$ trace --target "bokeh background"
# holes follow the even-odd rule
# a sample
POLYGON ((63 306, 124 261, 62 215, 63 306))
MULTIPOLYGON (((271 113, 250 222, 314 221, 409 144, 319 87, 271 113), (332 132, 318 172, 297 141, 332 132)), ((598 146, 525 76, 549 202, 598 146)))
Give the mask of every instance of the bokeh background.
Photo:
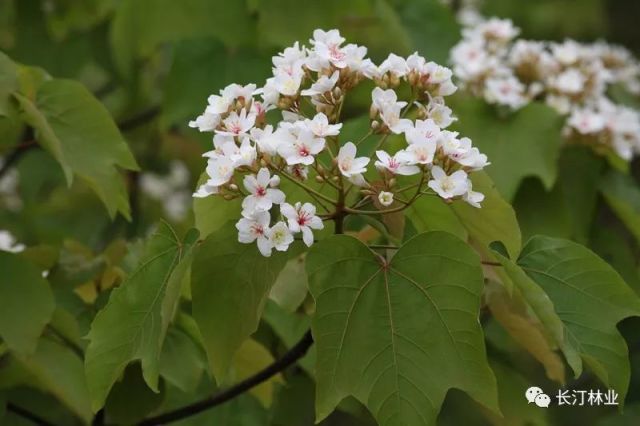
MULTIPOLYGON (((450 48, 460 39, 460 27, 454 16, 460 0, 121 0, 0 0, 0 49, 16 61, 42 68, 55 77, 79 80, 109 109, 133 151, 142 171, 126 174, 133 220, 110 219, 101 203, 81 181, 68 188, 59 167, 46 152, 27 146, 12 160, 15 170, 0 180, 0 193, 18 193, 18 197, 3 196, 0 206, 0 229, 10 229, 22 242, 63 246, 62 254, 78 283, 94 279, 97 270, 102 271, 119 253, 117 242, 145 236, 160 218, 165 218, 183 232, 193 224, 191 193, 205 164, 200 154, 209 148, 211 138, 188 128, 187 123, 201 112, 208 96, 231 82, 260 84, 270 73, 270 57, 296 40, 306 42, 314 28, 339 28, 349 41, 369 46, 372 59, 379 61, 392 51, 405 56, 417 50, 431 60, 446 64, 450 48), (73 266, 93 264, 96 270, 79 270, 73 266)), ((501 363, 495 370, 502 383, 502 398, 513 399, 514 412, 505 412, 507 420, 496 419, 458 391, 450 392, 441 415, 441 425, 521 424, 594 425, 639 425, 640 415, 640 320, 626 320, 620 327, 628 341, 632 358, 633 376, 624 416, 612 409, 583 407, 542 410, 527 405, 520 391, 530 385, 558 389, 546 379, 540 366, 514 346, 500 329, 487 323, 488 349, 501 363)), ((605 40, 623 45, 640 55, 640 0, 486 0, 477 2, 482 14, 512 19, 523 30, 522 37, 543 40, 572 38, 583 41, 605 40)), ((288 426, 313 425, 313 383, 303 375, 293 377, 268 412, 248 396, 180 424, 258 425, 265 424, 288 426)), ((125 419, 133 406, 174 405, 194 400, 194 395, 171 395, 162 401, 136 381, 120 385, 137 393, 132 401, 117 392, 110 403, 121 408, 125 419)), ((374 423, 361 406, 349 399, 323 424, 368 425, 374 423)), ((0 120, 0 158, 6 157, 23 135, 0 120)), ((41 410, 56 413, 54 399, 24 391, 24 399, 40 398, 41 410)), ((599 387, 592 377, 586 376, 568 386, 579 390, 599 387)), ((95 294, 89 285, 83 297, 95 300, 95 310, 104 304, 106 296, 95 294)), ((6 424, 26 424, 13 415, 5 417, 6 424)), ((81 327, 89 327, 91 315, 81 327)), ((638 175, 638 162, 631 167, 638 175)))

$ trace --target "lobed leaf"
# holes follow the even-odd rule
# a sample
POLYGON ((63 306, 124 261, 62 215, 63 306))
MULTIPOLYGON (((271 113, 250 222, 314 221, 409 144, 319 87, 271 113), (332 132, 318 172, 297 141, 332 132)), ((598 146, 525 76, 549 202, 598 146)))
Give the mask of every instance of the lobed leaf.
MULTIPOLYGON (((627 344, 616 328, 617 323, 627 317, 640 315, 640 300, 626 284, 614 269, 587 248, 569 241, 541 236, 535 236, 525 245, 517 264, 525 271, 527 275, 545 291, 554 305, 555 311, 564 324, 565 343, 573 348, 601 381, 618 392, 622 402, 626 394, 630 377, 630 371, 627 344)), ((573 362, 569 360, 577 377, 582 372, 582 362, 573 362)))
POLYGON ((433 425, 448 390, 454 387, 465 391, 482 404, 497 411, 496 381, 486 359, 483 334, 478 319, 480 296, 483 285, 482 273, 478 257, 463 241, 446 232, 432 232, 416 236, 399 249, 390 262, 383 260, 355 238, 347 236, 335 236, 313 246, 307 258, 307 268, 312 293, 316 301, 316 312, 312 320, 312 328, 317 351, 317 389, 316 406, 318 420, 325 418, 345 396, 352 395, 366 405, 380 425, 433 425))
POLYGON ((178 301, 183 278, 190 263, 193 247, 198 235, 195 231, 187 233, 183 241, 179 240, 169 225, 162 223, 146 245, 144 254, 137 268, 120 287, 113 291, 107 305, 96 315, 88 335, 90 342, 87 349, 85 361, 85 368, 94 411, 102 407, 111 388, 129 362, 141 359, 144 378, 149 387, 158 392, 159 359, 168 324, 172 317, 178 301))

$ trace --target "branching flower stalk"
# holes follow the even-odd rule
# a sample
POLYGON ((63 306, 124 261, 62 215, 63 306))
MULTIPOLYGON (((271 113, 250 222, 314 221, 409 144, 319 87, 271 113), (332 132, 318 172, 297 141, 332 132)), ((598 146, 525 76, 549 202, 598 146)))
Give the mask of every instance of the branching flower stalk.
POLYGON ((448 202, 459 198, 478 208, 485 195, 473 191, 469 174, 488 165, 487 157, 472 145, 471 140, 447 129, 455 120, 444 98, 457 90, 451 80, 452 70, 425 59, 416 53, 405 58, 392 54, 378 66, 366 57, 367 47, 347 43, 337 30, 315 30, 307 48, 297 42, 273 58, 273 77, 267 79, 263 86, 230 84, 217 95, 209 96, 207 109, 189 125, 214 135, 212 150, 205 153, 207 181, 196 190, 194 197, 220 196, 229 201, 242 197, 242 214, 236 226, 240 243, 256 243, 263 256, 270 256, 274 250, 286 251, 298 233, 309 247, 315 242, 314 233, 323 229, 326 221, 333 220, 335 233, 344 233, 344 219, 349 215, 384 215, 405 210, 423 194, 436 194, 448 202), (370 116, 370 129, 352 141, 341 136, 345 126, 344 108, 349 92, 361 84, 370 86, 372 104, 361 112, 370 116), (375 135, 379 136, 374 149, 363 148, 366 140, 375 135), (408 198, 402 194, 409 190, 415 190, 408 198), (400 99, 403 93, 409 93, 406 100, 400 99), (376 209, 362 208, 369 203, 376 209), (325 211, 318 214, 317 205, 325 211))

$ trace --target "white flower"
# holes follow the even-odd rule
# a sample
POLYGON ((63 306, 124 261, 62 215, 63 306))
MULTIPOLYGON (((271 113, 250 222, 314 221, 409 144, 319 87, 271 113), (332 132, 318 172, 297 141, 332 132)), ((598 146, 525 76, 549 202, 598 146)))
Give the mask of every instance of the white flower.
POLYGON ((207 181, 199 187, 197 188, 196 192, 194 192, 192 196, 195 198, 204 198, 211 195, 217 194, 219 191, 219 187, 210 183, 210 181, 207 181))
POLYGON ((385 151, 379 150, 375 152, 378 159, 375 163, 376 168, 379 170, 388 170, 391 174, 408 175, 412 175, 420 172, 420 168, 414 165, 409 165, 404 158, 407 155, 401 151, 392 156, 385 151))
POLYGON ((205 112, 196 118, 196 119, 189 122, 189 127, 194 128, 198 128, 200 132, 207 132, 214 131, 220 122, 220 115, 212 113, 205 111, 205 112))
POLYGON ((298 92, 304 76, 304 71, 300 68, 291 70, 291 72, 282 72, 281 70, 277 70, 273 81, 273 86, 277 92, 285 96, 295 96, 298 92))
POLYGON ((256 143, 261 153, 272 155, 276 155, 278 149, 281 144, 289 143, 293 144, 295 142, 295 138, 288 130, 280 128, 274 132, 272 125, 266 125, 264 129, 254 128, 251 131, 251 137, 256 143))
POLYGON ((303 236, 303 240, 306 245, 310 247, 313 243, 314 237, 311 229, 315 229, 319 230, 324 228, 324 225, 321 219, 316 214, 316 207, 310 203, 305 203, 302 205, 299 201, 293 206, 287 203, 283 203, 280 208, 282 215, 288 219, 289 228, 293 233, 302 232, 303 236))
POLYGON ((314 116, 313 120, 306 119, 304 123, 311 132, 317 136, 323 138, 329 136, 334 136, 338 135, 342 127, 342 123, 330 125, 327 117, 324 113, 319 113, 314 116))
POLYGON ((454 71, 457 76, 464 80, 471 80, 479 76, 489 69, 492 64, 492 62, 481 40, 464 40, 457 44, 451 51, 451 60, 454 65, 454 71))
POLYGON ((232 111, 227 118, 223 120, 225 131, 217 130, 219 134, 235 136, 244 135, 254 126, 256 117, 255 115, 250 113, 248 114, 246 109, 242 109, 239 115, 236 111, 232 111))
POLYGON ((389 72, 399 77, 403 77, 409 72, 409 68, 405 59, 392 53, 380 64, 378 68, 381 74, 389 72))
POLYGON ((321 152, 325 146, 325 140, 322 138, 318 138, 309 130, 305 128, 299 132, 297 139, 292 143, 283 143, 278 148, 278 152, 286 161, 288 165, 300 164, 309 165, 313 164, 315 155, 321 152))
POLYGON ((339 71, 335 71, 330 77, 324 75, 319 78, 316 82, 312 84, 310 88, 302 91, 301 94, 303 96, 310 96, 321 95, 332 90, 335 86, 339 78, 339 71))
POLYGON ((396 155, 400 161, 402 161, 410 165, 419 164, 431 164, 433 161, 434 155, 437 148, 437 142, 433 139, 430 140, 425 138, 409 145, 405 150, 399 151, 396 155))
MULTIPOLYGON (((481 153, 476 147, 471 147, 460 155, 450 157, 460 164, 473 170, 480 170, 490 164, 486 155, 481 153)), ((462 139, 468 139, 467 137, 462 139)))
POLYGON ((378 87, 375 87, 372 92, 372 104, 373 108, 377 111, 384 111, 388 109, 399 107, 402 108, 408 103, 404 102, 397 102, 397 95, 395 91, 391 89, 384 90, 378 87))
POLYGON ((236 228, 239 232, 238 237, 238 241, 245 244, 252 243, 257 240, 257 245, 261 254, 266 257, 270 256, 272 251, 273 245, 266 235, 269 231, 270 215, 268 211, 255 211, 253 212, 243 212, 243 216, 236 224, 236 228))
POLYGON ((455 121, 458 119, 453 117, 453 113, 451 109, 445 105, 435 102, 431 102, 428 109, 428 115, 431 120, 438 126, 442 129, 446 128, 455 121))
POLYGON ((600 114, 595 111, 588 109, 578 109, 573 111, 568 120, 568 125, 572 127, 582 134, 592 134, 601 132, 605 127, 606 121, 602 114, 600 114))
POLYGON ((278 176, 271 177, 268 168, 261 168, 256 176, 252 175, 246 175, 243 181, 245 189, 249 192, 248 196, 244 198, 242 205, 243 211, 251 212, 252 211, 269 211, 274 204, 282 204, 285 200, 285 194, 279 189, 269 188, 276 185, 280 182, 278 176))
POLYGON ((559 91, 563 93, 570 94, 578 94, 584 90, 584 86, 586 82, 585 76, 579 71, 575 69, 568 69, 556 77, 552 82, 552 86, 559 91))
POLYGON ((366 172, 366 167, 370 160, 368 157, 356 157, 357 148, 352 142, 348 142, 340 148, 337 158, 338 167, 342 175, 346 177, 358 185, 362 186, 364 179, 361 175, 366 172))
POLYGON ((313 38, 309 40, 312 45, 323 44, 330 46, 340 46, 345 40, 345 38, 341 36, 339 30, 334 29, 327 31, 320 29, 316 29, 313 33, 313 38))
POLYGON ((286 251, 290 245, 294 240, 291 232, 287 226, 284 222, 280 221, 275 224, 274 226, 267 230, 266 234, 270 244, 272 247, 279 251, 286 251))
POLYGON ((210 158, 208 161, 206 171, 209 177, 207 184, 211 186, 220 186, 226 184, 232 177, 235 169, 233 160, 225 156, 221 156, 216 158, 210 158))
POLYGON ((245 136, 234 154, 230 157, 234 162, 234 166, 237 168, 243 166, 250 166, 256 161, 257 157, 257 152, 255 146, 251 142, 249 137, 245 136))
POLYGON ((468 182, 467 175, 464 171, 459 170, 448 176, 440 166, 433 166, 431 170, 432 180, 428 181, 428 186, 433 190, 441 197, 445 199, 450 199, 456 196, 460 196, 468 192, 468 182))
POLYGON ((419 119, 415 121, 415 125, 405 131, 405 134, 408 144, 420 143, 430 141, 436 141, 441 132, 440 128, 432 119, 422 120, 419 119))
POLYGON ((485 83, 485 88, 484 95, 488 102, 507 106, 515 110, 520 108, 527 103, 527 99, 524 97, 525 87, 521 82, 512 75, 509 75, 505 77, 493 77, 488 79, 485 83))
POLYGON ((353 72, 359 72, 366 76, 371 72, 373 68, 377 68, 371 61, 370 59, 365 59, 367 52, 367 48, 363 46, 359 46, 354 44, 349 44, 342 49, 345 55, 344 60, 348 68, 353 72))
POLYGON ((208 97, 208 105, 205 111, 211 114, 223 114, 227 112, 231 106, 233 98, 229 96, 219 95, 212 95, 208 97))
POLYGON ((393 204, 394 198, 394 194, 390 192, 382 191, 378 193, 378 199, 381 205, 387 207, 393 204))
POLYGON ((472 191, 472 184, 470 180, 468 180, 467 185, 468 185, 467 192, 462 195, 462 199, 472 206, 477 208, 481 208, 480 204, 485 198, 484 194, 478 192, 472 191))
POLYGON ((15 253, 23 251, 25 249, 25 245, 21 244, 22 243, 17 243, 15 237, 8 231, 4 230, 0 230, 0 251, 6 251, 15 253))
POLYGON ((389 108, 385 110, 381 111, 381 115, 382 120, 392 133, 399 134, 404 133, 404 132, 412 127, 412 123, 410 119, 400 118, 401 110, 399 106, 394 108, 389 108))
POLYGON ((293 46, 285 48, 284 51, 273 57, 272 60, 274 66, 279 69, 284 69, 291 68, 295 65, 300 64, 306 57, 306 50, 304 47, 300 47, 298 42, 296 41, 293 46))

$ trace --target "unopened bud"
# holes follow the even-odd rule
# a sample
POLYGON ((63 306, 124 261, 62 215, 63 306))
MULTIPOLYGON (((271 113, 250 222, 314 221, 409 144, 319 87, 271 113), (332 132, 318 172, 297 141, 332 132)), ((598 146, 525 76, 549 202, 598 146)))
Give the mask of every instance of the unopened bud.
POLYGON ((316 182, 321 183, 323 183, 325 181, 324 177, 317 175, 315 177, 316 182))
POLYGON ((234 191, 238 191, 238 186, 236 184, 232 183, 228 185, 230 190, 236 192, 234 191))
POLYGON ((223 195, 223 198, 228 201, 232 200, 237 197, 236 196, 232 194, 227 194, 223 195))
POLYGON ((378 129, 380 127, 380 123, 376 120, 373 120, 371 123, 371 128, 374 130, 378 129))
POLYGON ((271 177, 269 184, 272 187, 277 187, 280 183, 280 177, 277 175, 275 175, 271 177))
POLYGON ((391 178, 388 183, 388 184, 390 188, 395 186, 396 182, 396 178, 391 178))
POLYGON ((333 94, 334 98, 338 99, 342 97, 342 92, 341 88, 336 86, 333 90, 333 94))

